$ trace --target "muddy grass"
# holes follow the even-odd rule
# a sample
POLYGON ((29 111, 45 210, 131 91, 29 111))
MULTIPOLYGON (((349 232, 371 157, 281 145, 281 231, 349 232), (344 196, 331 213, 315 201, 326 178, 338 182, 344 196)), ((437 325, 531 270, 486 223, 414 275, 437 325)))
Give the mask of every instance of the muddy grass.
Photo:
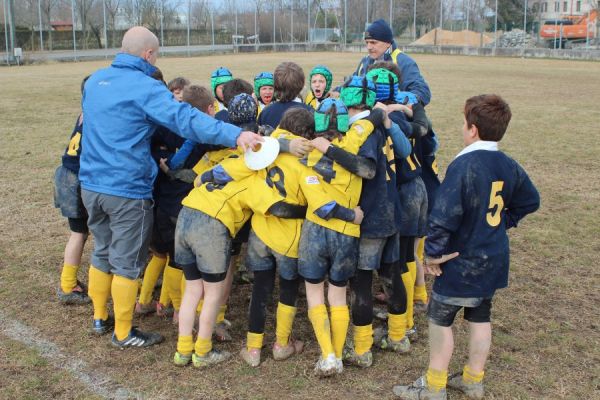
MULTIPOLYGON (((164 344, 145 351, 120 351, 110 346, 108 337, 96 338, 87 334, 92 314, 89 307, 62 308, 54 301, 63 249, 68 233, 66 222, 52 206, 52 176, 66 145, 80 105, 79 82, 86 75, 103 66, 106 61, 0 69, 0 154, 0 297, 3 321, 16 321, 28 326, 46 351, 23 335, 12 335, 9 322, 0 325, 0 398, 89 398, 118 396, 117 386, 145 398, 252 399, 295 398, 390 398, 392 384, 412 381, 422 373, 428 359, 425 318, 417 317, 420 335, 408 357, 376 352, 374 366, 368 370, 347 369, 341 377, 320 381, 310 374, 319 352, 306 316, 306 304, 301 301, 295 335, 308 341, 304 354, 288 362, 275 363, 265 349, 261 368, 251 370, 238 358, 207 371, 175 367, 169 362, 175 349, 176 330, 169 322, 151 316, 134 322, 146 329, 156 329, 168 337, 164 344), (86 363, 79 372, 71 371, 67 362, 56 362, 56 358, 86 363), (106 379, 100 387, 89 383, 80 374, 106 379)), ((498 92, 512 105, 513 119, 501 146, 525 167, 542 194, 542 208, 511 233, 512 263, 510 287, 497 295, 493 309, 494 332, 492 352, 486 374, 488 398, 600 398, 600 340, 598 316, 600 277, 596 263, 599 252, 600 148, 600 90, 599 63, 518 59, 418 56, 417 60, 432 89, 434 99, 427 109, 442 143, 438 158, 442 172, 461 147, 462 104, 469 95, 498 92)), ((222 64, 231 68, 235 76, 250 79, 261 70, 272 70, 279 61, 296 60, 307 70, 324 61, 333 71, 336 82, 353 70, 359 54, 286 53, 158 60, 167 80, 181 74, 196 83, 208 85, 209 72, 222 64)), ((236 354, 244 340, 249 286, 236 286, 227 318, 233 322, 234 343, 218 346, 236 354)), ((460 369, 466 356, 465 322, 459 321, 456 327, 456 351, 450 370, 460 369)), ((273 342, 273 317, 268 318, 267 345, 273 342)), ((84 259, 89 260, 89 243, 84 259)), ((462 398, 451 392, 452 399, 462 398)))

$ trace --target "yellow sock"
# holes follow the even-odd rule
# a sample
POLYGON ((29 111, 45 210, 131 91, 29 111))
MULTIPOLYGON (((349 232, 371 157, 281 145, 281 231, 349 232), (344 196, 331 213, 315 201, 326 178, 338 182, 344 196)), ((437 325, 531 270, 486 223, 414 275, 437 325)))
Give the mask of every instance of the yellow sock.
POLYGON ((117 340, 123 340, 129 335, 132 326, 133 312, 137 295, 138 288, 137 281, 117 275, 113 277, 111 290, 115 316, 115 335, 117 340))
POLYGON ((279 302, 278 305, 276 315, 276 343, 283 347, 288 345, 288 344, 292 329, 292 327, 295 317, 297 309, 294 307, 279 302))
POLYGON ((198 315, 202 313, 201 312, 203 307, 204 300, 202 299, 201 299, 198 304, 197 309, 196 311, 198 315))
POLYGON ((426 289, 426 287, 423 283, 423 285, 415 285, 414 292, 414 297, 413 301, 419 301, 426 304, 428 301, 428 297, 426 289))
POLYGON ((177 348, 177 352, 178 352, 183 355, 188 355, 192 353, 194 349, 194 344, 192 335, 186 336, 179 335, 178 337, 177 348))
POLYGON ((216 324, 218 324, 224 321, 225 319, 225 314, 227 309, 227 305, 221 305, 219 309, 219 311, 216 318, 216 324))
POLYGON ((89 272, 89 281, 88 296, 93 300, 94 315, 94 319, 99 319, 106 320, 108 317, 107 303, 111 290, 111 286, 114 275, 103 272, 92 265, 90 265, 89 272))
POLYGON ((264 333, 260 334, 248 332, 247 335, 247 348, 249 351, 253 349, 261 349, 263 344, 264 333))
POLYGON ((181 280, 183 273, 182 269, 173 268, 170 264, 166 264, 163 281, 163 286, 166 285, 167 287, 168 295, 173 305, 173 308, 177 311, 179 310, 181 303, 182 296, 181 289, 181 280))
POLYGON ((330 309, 331 331, 332 343, 336 357, 341 359, 350 320, 350 315, 348 305, 343 306, 331 306, 330 309))
POLYGON ((427 371, 426 376, 428 388, 429 389, 435 392, 439 392, 440 390, 445 388, 447 383, 447 371, 442 371, 436 370, 429 368, 427 371))
MULTIPOLYGON (((413 313, 414 308, 413 304, 414 298, 414 286, 415 282, 409 268, 409 272, 402 274, 402 279, 405 286, 407 297, 407 310, 406 314, 407 320, 407 328, 409 329, 414 326, 413 313)), ((410 264, 414 263, 407 263, 407 267, 410 264)))
POLYGON ((62 292, 67 293, 71 293, 73 289, 77 284, 77 274, 79 266, 69 264, 65 263, 63 266, 61 273, 61 288, 62 292))
POLYGON ((322 357, 325 358, 330 354, 334 353, 331 337, 331 329, 326 307, 323 303, 309 309, 308 314, 310 320, 322 353, 322 357))
MULTIPOLYGON (((167 271, 167 267, 164 268, 163 275, 162 284, 159 299, 159 303, 165 307, 168 307, 171 303, 169 291, 169 286, 167 283, 168 275, 167 271)), ((167 265, 168 263, 168 257, 167 259, 167 265)))
POLYGON ((416 251, 418 259, 422 262, 424 261, 424 251, 425 237, 421 238, 417 238, 416 240, 418 240, 417 253, 416 251))
POLYGON ((413 284, 413 291, 416 284, 417 268, 417 266, 415 261, 410 262, 407 262, 407 266, 410 274, 414 283, 413 284))
POLYGON ((140 304, 149 304, 152 299, 152 294, 157 281, 165 266, 166 262, 166 258, 162 258, 154 255, 148 264, 145 270, 140 290, 139 301, 140 304))
POLYGON ((362 355, 371 349, 373 342, 373 328, 372 324, 362 326, 354 326, 353 330, 354 344, 354 350, 357 355, 362 355))
POLYGON ((468 365, 465 365, 463 369, 463 375, 462 373, 463 381, 467 384, 471 384, 480 383, 483 379, 484 375, 484 371, 480 372, 481 373, 476 373, 471 370, 468 365))
POLYGON ((194 350, 197 356, 204 356, 209 352, 211 351, 212 347, 212 341, 210 337, 206 338, 198 337, 195 344, 194 350))
POLYGON ((393 314, 389 313, 388 316, 388 334, 389 338, 393 341, 398 341, 402 339, 406 335, 407 319, 406 313, 402 314, 393 314))

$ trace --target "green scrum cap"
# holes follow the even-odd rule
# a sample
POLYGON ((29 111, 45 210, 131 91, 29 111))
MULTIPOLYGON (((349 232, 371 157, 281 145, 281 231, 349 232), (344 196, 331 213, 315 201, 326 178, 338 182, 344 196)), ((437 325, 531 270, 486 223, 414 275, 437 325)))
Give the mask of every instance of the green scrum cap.
POLYGON ((268 72, 262 72, 258 74, 257 74, 254 79, 254 91, 257 98, 260 99, 260 88, 264 86, 274 86, 274 78, 272 73, 268 72))
POLYGON ((371 80, 372 80, 376 88, 376 100, 384 102, 389 101, 395 101, 396 95, 398 92, 398 80, 397 75, 385 68, 376 68, 366 73, 366 77, 371 80))
POLYGON ((335 129, 341 133, 347 132, 349 128, 349 121, 348 110, 345 104, 339 99, 328 98, 322 101, 314 113, 315 127, 315 132, 319 133, 327 131, 331 128, 335 129), (337 126, 334 127, 330 127, 332 114, 336 116, 337 126))
POLYGON ((367 77, 363 77, 354 75, 345 82, 341 90, 340 98, 348 108, 361 105, 365 105, 371 109, 375 103, 376 95, 376 88, 372 80, 367 77))
POLYGON ((328 93, 330 89, 332 84, 333 76, 331 72, 326 66, 322 65, 316 65, 311 71, 309 75, 309 86, 313 76, 319 74, 324 76, 326 81, 326 85, 324 93, 324 95, 328 93))
POLYGON ((211 87, 214 95, 216 96, 216 87, 230 81, 234 79, 230 70, 224 67, 220 67, 211 73, 211 87))

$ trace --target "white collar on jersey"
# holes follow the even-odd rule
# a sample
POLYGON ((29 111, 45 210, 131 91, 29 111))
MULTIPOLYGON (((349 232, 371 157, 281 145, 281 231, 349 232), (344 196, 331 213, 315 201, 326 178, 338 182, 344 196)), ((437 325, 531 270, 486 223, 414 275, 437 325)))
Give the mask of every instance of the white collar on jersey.
POLYGON ((487 141, 479 140, 466 147, 456 155, 455 159, 461 156, 474 151, 479 150, 494 151, 498 151, 498 143, 494 141, 487 141))
POLYGON ((357 114, 350 118, 349 119, 349 125, 351 125, 355 122, 361 119, 363 119, 369 116, 370 114, 370 110, 365 110, 357 114))

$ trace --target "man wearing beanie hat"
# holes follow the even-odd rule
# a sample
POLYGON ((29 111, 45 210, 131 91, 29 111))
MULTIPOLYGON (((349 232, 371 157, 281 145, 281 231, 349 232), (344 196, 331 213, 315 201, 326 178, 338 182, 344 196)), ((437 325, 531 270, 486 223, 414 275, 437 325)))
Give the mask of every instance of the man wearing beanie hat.
POLYGON ((399 90, 410 92, 416 95, 418 99, 423 105, 427 105, 430 101, 431 97, 431 93, 428 85, 421 74, 416 62, 409 56, 398 49, 393 37, 393 33, 387 22, 382 18, 371 23, 364 34, 364 38, 368 53, 360 62, 354 75, 364 76, 367 71, 367 67, 378 61, 391 61, 398 65, 401 72, 402 85, 399 90))

